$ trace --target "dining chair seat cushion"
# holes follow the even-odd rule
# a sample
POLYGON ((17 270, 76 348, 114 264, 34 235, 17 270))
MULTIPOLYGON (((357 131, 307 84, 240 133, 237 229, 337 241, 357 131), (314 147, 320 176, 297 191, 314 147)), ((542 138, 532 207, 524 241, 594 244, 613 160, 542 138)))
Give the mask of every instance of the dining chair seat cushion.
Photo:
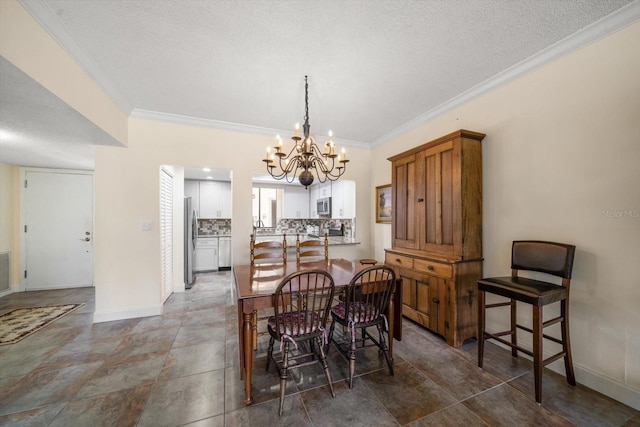
MULTIPOLYGON (((280 329, 277 333, 280 336, 286 335, 292 337, 297 337, 315 332, 320 329, 321 324, 320 317, 317 313, 309 311, 303 311, 299 312, 287 313, 279 316, 280 318, 280 329)), ((275 315, 268 318, 267 324, 268 328, 271 332, 276 333, 276 321, 275 315)))
POLYGON ((341 303, 331 308, 331 312, 332 316, 343 323, 355 324, 360 323, 367 323, 376 320, 380 317, 380 313, 376 311, 376 307, 372 304, 368 304, 363 302, 354 302, 347 304, 341 303), (347 316, 347 311, 348 313, 348 319, 347 316))

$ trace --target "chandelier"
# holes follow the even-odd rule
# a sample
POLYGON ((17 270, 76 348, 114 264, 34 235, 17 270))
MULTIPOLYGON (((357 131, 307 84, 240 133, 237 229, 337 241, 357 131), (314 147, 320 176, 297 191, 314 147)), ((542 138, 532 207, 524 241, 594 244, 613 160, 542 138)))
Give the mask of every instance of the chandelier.
POLYGON ((294 145, 287 155, 284 151, 281 138, 277 135, 273 154, 270 147, 267 148, 266 158, 262 160, 266 163, 267 172, 276 180, 286 179, 287 182, 293 182, 297 175, 299 182, 307 188, 314 182, 314 171, 320 183, 336 180, 344 174, 348 161, 343 147, 341 155, 336 154, 333 139, 333 135, 330 130, 323 148, 318 147, 314 137, 309 134, 310 127, 308 109, 308 89, 307 76, 305 76, 305 112, 303 130, 303 137, 299 137, 299 123, 295 125, 293 138, 294 145))

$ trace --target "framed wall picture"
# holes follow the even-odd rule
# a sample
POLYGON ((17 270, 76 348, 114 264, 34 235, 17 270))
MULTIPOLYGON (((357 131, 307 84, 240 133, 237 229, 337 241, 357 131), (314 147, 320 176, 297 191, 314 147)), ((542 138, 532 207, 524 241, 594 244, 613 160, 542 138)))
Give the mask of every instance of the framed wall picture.
POLYGON ((390 183, 386 185, 376 187, 376 223, 391 223, 392 209, 392 199, 391 195, 392 187, 390 183))

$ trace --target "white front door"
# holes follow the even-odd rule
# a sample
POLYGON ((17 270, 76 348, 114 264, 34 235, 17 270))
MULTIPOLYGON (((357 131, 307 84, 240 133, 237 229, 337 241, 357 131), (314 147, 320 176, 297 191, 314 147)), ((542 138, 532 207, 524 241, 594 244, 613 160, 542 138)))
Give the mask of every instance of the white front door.
POLYGON ((25 264, 24 281, 27 290, 89 286, 93 286, 93 175, 89 172, 66 172, 26 171, 26 186, 23 191, 24 199, 25 264))

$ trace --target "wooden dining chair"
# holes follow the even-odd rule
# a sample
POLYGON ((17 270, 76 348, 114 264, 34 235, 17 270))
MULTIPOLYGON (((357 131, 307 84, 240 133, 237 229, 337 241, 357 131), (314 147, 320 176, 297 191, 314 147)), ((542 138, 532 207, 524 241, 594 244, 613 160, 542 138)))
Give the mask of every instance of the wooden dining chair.
MULTIPOLYGON (((286 233, 282 235, 282 239, 256 242, 256 238, 255 234, 250 234, 250 266, 261 269, 261 265, 265 268, 271 269, 273 264, 280 264, 285 265, 287 260, 287 254, 286 233)), ((258 347, 258 339, 259 335, 263 335, 267 332, 260 332, 261 328, 257 325, 266 321, 268 317, 264 310, 255 310, 253 313, 253 320, 252 324, 253 334, 253 347, 255 351, 258 347)))
POLYGON ((266 370, 268 371, 271 360, 275 363, 279 371, 280 385, 279 415, 282 415, 286 385, 290 369, 299 368, 317 363, 322 364, 332 397, 335 397, 331 376, 325 354, 326 338, 326 325, 335 287, 334 281, 331 275, 325 271, 316 269, 296 271, 281 280, 274 294, 274 314, 268 320, 267 326, 270 337, 267 357, 266 370), (277 340, 280 344, 280 358, 274 357, 274 345, 277 340), (307 342, 308 346, 298 345, 307 342))
POLYGON ((514 241, 512 245, 511 268, 511 276, 486 278, 478 280, 478 367, 483 368, 484 341, 490 339, 495 340, 512 348, 512 356, 517 357, 519 351, 531 356, 534 362, 535 400, 541 404, 542 390, 542 373, 544 366, 563 357, 567 381, 571 385, 576 385, 572 361, 569 334, 569 291, 575 250, 575 246, 561 243, 538 241, 514 241), (510 327, 507 331, 489 333, 486 329, 486 309, 510 306, 510 327), (532 329, 517 323, 517 301, 532 305, 532 329), (561 285, 519 276, 519 271, 531 271, 562 278, 561 285), (562 345, 562 351, 543 360, 543 338, 562 345), (543 306, 560 301, 560 315, 543 322, 543 306), (517 328, 532 333, 532 352, 518 344, 517 328), (561 326, 561 340, 543 333, 543 329, 559 322, 561 326), (485 293, 506 297, 510 301, 485 304, 485 293), (510 336, 510 340, 503 339, 502 336, 510 336))
POLYGON ((316 239, 301 241, 300 238, 300 234, 296 235, 296 261, 299 262, 307 260, 321 260, 328 261, 329 257, 328 242, 328 236, 325 232, 324 240, 316 239))
POLYGON ((331 312, 332 321, 329 332, 329 343, 336 347, 349 363, 349 388, 352 388, 356 361, 356 351, 376 345, 385 358, 391 375, 394 375, 393 364, 385 338, 385 331, 388 327, 387 319, 385 314, 395 285, 395 274, 392 268, 382 265, 375 265, 367 267, 355 275, 346 289, 346 295, 343 301, 332 307, 331 312), (333 335, 336 323, 341 324, 346 332, 346 336, 342 342, 338 342, 333 335), (377 339, 366 330, 370 327, 374 327, 378 330, 377 339))
POLYGON ((279 262, 286 263, 287 255, 286 234, 282 234, 282 239, 257 242, 255 240, 255 234, 251 234, 250 239, 250 264, 254 265, 258 263, 275 263, 279 262))

